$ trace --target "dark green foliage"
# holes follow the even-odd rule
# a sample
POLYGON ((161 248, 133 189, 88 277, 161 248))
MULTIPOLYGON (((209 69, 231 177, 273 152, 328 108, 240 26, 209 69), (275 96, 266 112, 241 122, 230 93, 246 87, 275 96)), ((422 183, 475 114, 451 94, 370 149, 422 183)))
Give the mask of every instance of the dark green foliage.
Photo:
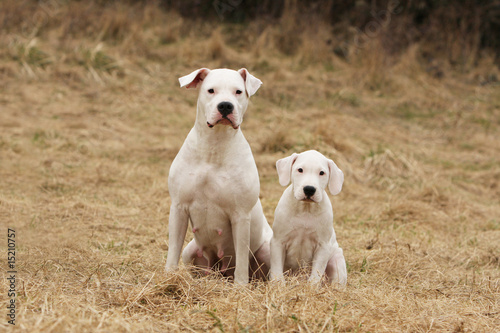
MULTIPOLYGON (((180 12, 185 17, 205 19, 219 19, 225 22, 242 23, 246 21, 258 19, 268 22, 279 20, 285 12, 286 6, 297 6, 299 14, 297 25, 303 25, 299 20, 313 22, 317 19, 322 19, 330 22, 334 30, 345 32, 346 28, 365 29, 377 23, 387 22, 390 26, 386 30, 386 45, 394 52, 398 52, 414 42, 425 41, 441 44, 441 47, 452 47, 448 45, 442 45, 444 34, 454 34, 462 38, 460 47, 475 52, 479 49, 487 48, 493 50, 498 57, 500 53, 500 4, 494 0, 471 1, 467 0, 427 0, 409 1, 390 0, 374 1, 370 0, 352 1, 312 0, 301 1, 281 0, 274 1, 268 0, 261 1, 253 0, 218 0, 210 1, 188 0, 160 0, 163 8, 180 12)), ((458 58, 450 60, 462 61, 458 58)))

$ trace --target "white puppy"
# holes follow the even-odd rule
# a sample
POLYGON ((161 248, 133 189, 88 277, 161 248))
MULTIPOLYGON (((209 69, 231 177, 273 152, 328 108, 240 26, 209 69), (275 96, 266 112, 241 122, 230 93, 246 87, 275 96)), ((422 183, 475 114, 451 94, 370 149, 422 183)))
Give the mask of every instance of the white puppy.
POLYGON ((333 216, 332 205, 324 188, 328 187, 331 195, 336 195, 341 191, 344 178, 343 172, 336 165, 333 161, 316 151, 312 150, 299 154, 295 153, 288 157, 278 160, 276 164, 280 185, 285 186, 292 181, 291 185, 285 190, 276 208, 273 229, 274 234, 271 241, 271 280, 282 280, 284 270, 296 270, 303 266, 312 266, 309 281, 314 282, 319 282, 324 274, 330 282, 345 285, 347 280, 347 271, 342 249, 338 245, 333 225, 333 216))
POLYGON ((200 88, 197 106, 196 122, 171 166, 168 179, 170 196, 172 200, 169 219, 169 248, 165 270, 170 271, 177 267, 189 221, 191 221, 194 238, 186 247, 182 253, 182 258, 185 263, 191 263, 204 269, 218 269, 226 276, 234 276, 235 283, 246 284, 249 279, 249 266, 255 274, 267 274, 270 263, 269 243, 272 236, 272 231, 264 215, 259 198, 260 184, 256 165, 249 145, 240 128, 248 103, 248 99, 258 90, 262 82, 243 68, 238 71, 223 69, 210 70, 203 67, 179 79, 181 87, 200 88))

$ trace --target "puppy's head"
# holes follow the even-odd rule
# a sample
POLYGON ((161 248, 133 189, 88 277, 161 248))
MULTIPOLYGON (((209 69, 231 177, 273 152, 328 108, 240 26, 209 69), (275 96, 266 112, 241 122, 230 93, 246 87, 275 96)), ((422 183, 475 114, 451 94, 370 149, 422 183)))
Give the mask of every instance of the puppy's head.
POLYGON ((338 194, 342 188, 344 177, 343 173, 332 160, 328 159, 320 153, 314 150, 310 150, 299 154, 295 153, 288 157, 278 160, 276 164, 280 185, 287 186, 291 180, 293 187, 293 193, 296 200, 308 202, 321 202, 323 199, 323 192, 327 186, 332 195, 338 194))
POLYGON ((204 67, 178 79, 181 87, 194 88, 200 87, 198 105, 205 117, 207 126, 211 128, 217 125, 228 125, 237 130, 243 121, 243 116, 248 105, 248 100, 259 88, 262 83, 260 80, 253 76, 244 68, 237 71, 226 69, 219 69, 211 70, 204 67))

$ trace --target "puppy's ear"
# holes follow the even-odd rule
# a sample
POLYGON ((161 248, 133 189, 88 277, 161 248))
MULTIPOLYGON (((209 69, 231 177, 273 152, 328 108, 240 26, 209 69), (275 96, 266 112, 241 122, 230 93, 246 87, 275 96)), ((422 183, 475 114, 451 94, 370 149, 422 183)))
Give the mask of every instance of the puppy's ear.
POLYGON ((343 173, 332 160, 328 159, 328 164, 330 173, 329 176, 328 186, 329 190, 332 195, 337 195, 341 191, 344 179, 344 175, 343 173))
POLYGON ((293 153, 291 156, 281 159, 276 162, 276 167, 279 178, 279 182, 281 186, 287 186, 290 182, 292 166, 299 154, 293 153))
POLYGON ((189 74, 178 79, 180 84, 180 88, 186 86, 186 88, 197 88, 202 82, 211 70, 206 68, 202 68, 197 70, 196 70, 189 74))
POLYGON ((241 69, 237 71, 239 72, 245 82, 245 85, 248 96, 249 97, 255 94, 262 84, 262 81, 250 74, 246 68, 241 68, 241 69))

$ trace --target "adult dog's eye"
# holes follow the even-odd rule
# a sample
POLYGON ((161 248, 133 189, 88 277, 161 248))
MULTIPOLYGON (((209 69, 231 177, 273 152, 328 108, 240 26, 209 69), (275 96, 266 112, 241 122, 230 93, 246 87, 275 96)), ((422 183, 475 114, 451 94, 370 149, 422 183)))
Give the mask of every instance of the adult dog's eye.
POLYGON ((214 93, 214 89, 208 89, 208 93, 213 94, 214 93))
POLYGON ((320 171, 319 175, 321 176, 325 174, 325 172, 324 171, 320 171))
POLYGON ((243 92, 240 90, 236 90, 236 94, 239 95, 243 92))
POLYGON ((298 168, 298 170, 296 170, 300 173, 303 173, 303 169, 302 168, 298 168))

